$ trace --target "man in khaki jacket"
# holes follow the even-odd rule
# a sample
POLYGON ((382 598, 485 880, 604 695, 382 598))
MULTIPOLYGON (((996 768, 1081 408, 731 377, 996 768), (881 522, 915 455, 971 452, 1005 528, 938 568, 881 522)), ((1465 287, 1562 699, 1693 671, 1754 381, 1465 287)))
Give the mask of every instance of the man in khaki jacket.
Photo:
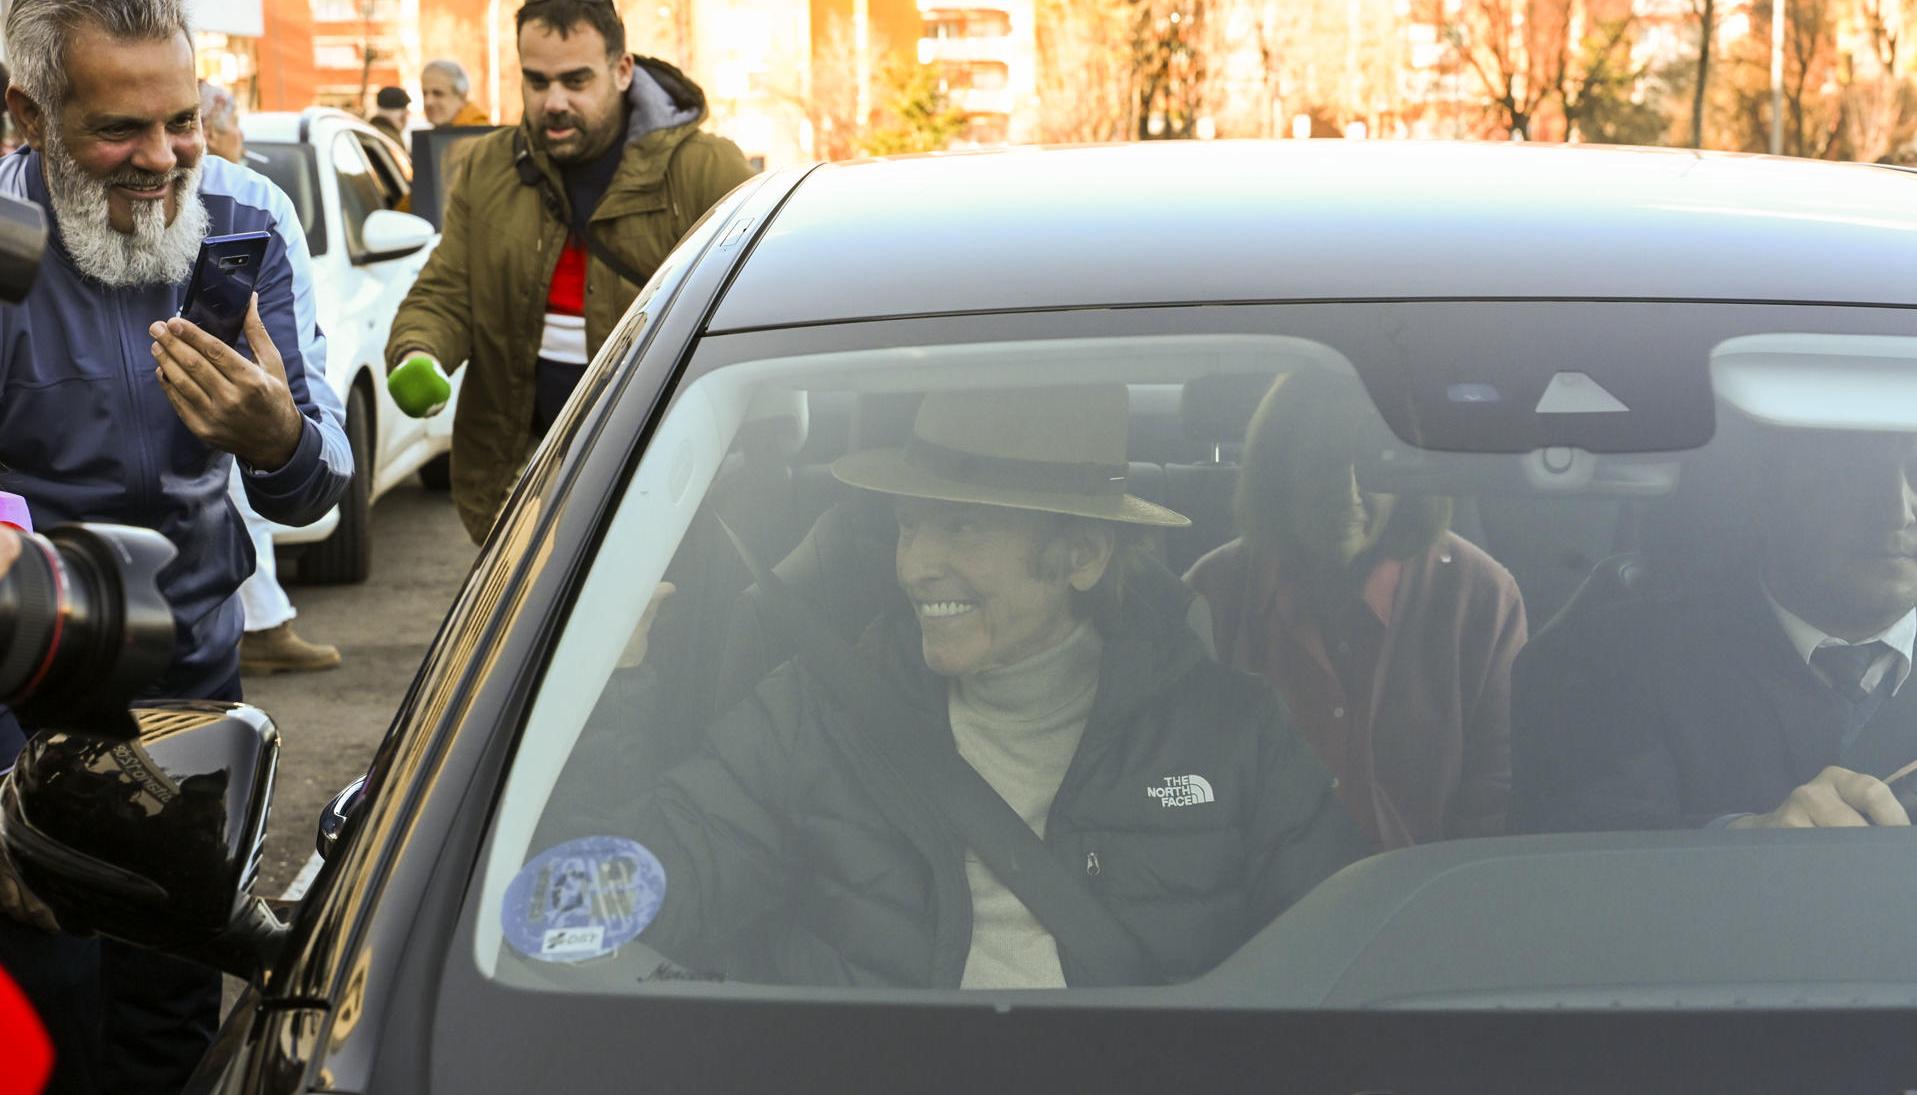
POLYGON ((440 242, 397 314, 387 348, 387 369, 424 355, 434 368, 471 364, 456 410, 452 458, 452 497, 473 540, 483 540, 528 455, 647 278, 704 211, 752 173, 736 145, 698 129, 708 114, 703 92, 674 66, 625 53, 623 25, 614 6, 601 0, 538 0, 521 8, 517 20, 525 114, 521 125, 473 140, 454 171, 440 242), (522 149, 530 156, 525 176, 515 162, 522 149))

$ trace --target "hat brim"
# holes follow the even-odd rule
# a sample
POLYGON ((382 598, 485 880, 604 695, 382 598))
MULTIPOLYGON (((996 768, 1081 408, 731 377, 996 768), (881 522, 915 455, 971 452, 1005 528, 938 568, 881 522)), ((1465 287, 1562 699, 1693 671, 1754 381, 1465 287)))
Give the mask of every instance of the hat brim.
POLYGON ((947 477, 909 463, 902 448, 861 450, 841 457, 830 466, 835 478, 849 486, 891 495, 952 502, 998 506, 1161 528, 1189 528, 1191 520, 1173 510, 1124 493, 1105 496, 980 484, 947 477))

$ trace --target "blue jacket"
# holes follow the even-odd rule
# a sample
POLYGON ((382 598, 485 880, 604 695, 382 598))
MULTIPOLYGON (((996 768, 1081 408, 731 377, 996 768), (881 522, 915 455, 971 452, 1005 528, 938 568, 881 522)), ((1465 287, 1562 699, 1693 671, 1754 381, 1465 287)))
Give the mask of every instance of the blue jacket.
MULTIPOLYGON (((38 153, 23 150, 0 160, 0 193, 33 201, 46 211, 53 232, 33 290, 21 305, 0 305, 0 489, 25 497, 37 530, 88 519, 154 528, 169 538, 180 554, 160 577, 177 625, 175 662, 160 685, 168 695, 202 695, 234 677, 244 620, 235 592, 256 564, 250 541, 227 492, 231 456, 200 441, 181 423, 155 377, 148 325, 178 313, 186 285, 109 289, 79 274, 59 241, 38 153)), ((203 161, 200 198, 210 214, 209 235, 262 230, 272 233, 258 285, 262 318, 284 362, 289 388, 306 422, 294 455, 284 467, 264 472, 242 467, 247 496, 260 515, 287 525, 307 524, 323 516, 348 484, 353 470, 340 402, 325 380, 325 340, 317 324, 308 248, 292 203, 277 187, 253 170, 207 155, 203 161)), ((14 751, 0 739, 0 765, 14 751)))

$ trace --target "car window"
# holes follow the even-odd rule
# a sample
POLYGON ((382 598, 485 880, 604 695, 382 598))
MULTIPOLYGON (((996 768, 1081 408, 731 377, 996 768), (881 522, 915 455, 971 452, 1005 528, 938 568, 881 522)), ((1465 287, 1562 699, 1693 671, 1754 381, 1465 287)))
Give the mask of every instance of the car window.
POLYGON ((333 142, 332 160, 339 190, 341 225, 349 255, 357 259, 366 253, 361 234, 365 219, 374 211, 391 208, 388 196, 364 155, 357 140, 351 134, 341 133, 333 142))
POLYGON ((403 155, 396 154, 387 142, 364 133, 355 133, 371 166, 387 208, 398 209, 410 193, 411 183, 410 164, 403 155))
POLYGON ((320 196, 316 159, 309 145, 294 143, 254 141, 246 145, 247 165, 264 175, 283 191, 291 201, 306 235, 309 250, 315 257, 324 254, 328 243, 323 201, 320 196))
MULTIPOLYGON (((815 989, 1026 990, 1181 984, 1260 1001, 1375 1003, 1533 987, 1519 965, 1472 983, 1457 955, 1409 950, 1357 982, 1307 971, 1332 959, 1289 950, 1316 925, 1361 925, 1454 869, 1429 854, 1511 834, 1738 829, 1782 819, 1792 789, 1832 764, 1886 779, 1917 758, 1917 690, 1906 690, 1917 626, 1917 321, 1891 310, 1610 303, 1415 302, 1163 310, 1120 318, 1024 317, 1035 337, 1006 338, 1004 316, 950 321, 945 340, 867 326, 711 338, 649 441, 580 585, 523 730, 475 887, 476 964, 507 983, 556 991, 649 993, 694 980, 815 989)), ((1753 980, 1777 979, 1780 956, 1757 942, 1735 954, 1753 980)), ((1463 891, 1438 924, 1468 935, 1471 898, 1463 891)), ((1592 990, 1578 979, 1574 946, 1550 991, 1592 990)))

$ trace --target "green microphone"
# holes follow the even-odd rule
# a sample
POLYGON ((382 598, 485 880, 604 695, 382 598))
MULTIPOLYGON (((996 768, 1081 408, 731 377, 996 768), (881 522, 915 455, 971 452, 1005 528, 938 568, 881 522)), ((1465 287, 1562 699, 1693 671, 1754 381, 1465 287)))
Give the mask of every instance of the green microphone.
POLYGON ((439 413, 451 398, 451 385, 446 373, 435 358, 426 353, 413 353, 388 375, 388 389, 397 407, 411 418, 427 418, 439 413))

